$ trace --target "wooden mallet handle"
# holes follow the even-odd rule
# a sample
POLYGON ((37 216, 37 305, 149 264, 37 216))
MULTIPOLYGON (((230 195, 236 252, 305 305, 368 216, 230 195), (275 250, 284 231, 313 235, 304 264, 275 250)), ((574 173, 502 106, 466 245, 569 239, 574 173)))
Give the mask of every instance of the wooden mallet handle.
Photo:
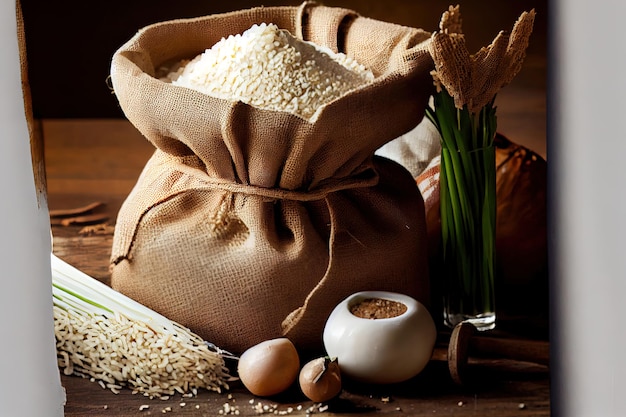
POLYGON ((478 336, 475 326, 468 322, 462 322, 455 326, 452 332, 448 348, 448 365, 450 374, 454 382, 458 384, 463 384, 465 377, 467 363, 470 357, 483 357, 507 359, 530 362, 549 366, 549 343, 545 341, 540 341, 517 339, 507 339, 494 337, 478 336))

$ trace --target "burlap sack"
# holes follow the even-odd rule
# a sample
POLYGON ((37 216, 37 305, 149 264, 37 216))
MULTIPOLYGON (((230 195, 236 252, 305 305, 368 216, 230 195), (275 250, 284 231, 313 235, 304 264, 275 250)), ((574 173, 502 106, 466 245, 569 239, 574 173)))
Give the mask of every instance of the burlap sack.
POLYGON ((113 55, 111 73, 113 89, 126 116, 157 149, 118 214, 112 251, 112 286, 194 331, 221 347, 238 353, 261 340, 286 335, 301 349, 320 349, 325 321, 334 306, 351 293, 362 290, 386 290, 406 293, 427 304, 429 294, 424 203, 412 175, 398 164, 374 155, 376 148, 414 128, 422 119, 432 85, 429 73, 432 63, 426 49, 429 33, 362 17, 352 11, 306 3, 299 7, 258 8, 192 19, 160 23, 142 29, 113 55), (299 37, 347 54, 374 71, 376 81, 325 106, 314 123, 284 112, 262 110, 239 102, 219 99, 160 81, 154 75, 161 64, 195 56, 227 35, 241 33, 255 23, 273 23, 299 37))

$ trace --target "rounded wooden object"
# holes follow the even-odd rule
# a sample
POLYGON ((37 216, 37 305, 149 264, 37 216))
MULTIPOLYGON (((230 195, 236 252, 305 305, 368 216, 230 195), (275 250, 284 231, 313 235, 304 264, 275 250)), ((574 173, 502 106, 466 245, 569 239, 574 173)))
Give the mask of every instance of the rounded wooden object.
POLYGON ((461 322, 455 326, 451 334, 447 356, 449 372, 452 379, 456 384, 463 385, 469 355, 470 345, 470 341, 476 330, 475 326, 468 322, 461 322))

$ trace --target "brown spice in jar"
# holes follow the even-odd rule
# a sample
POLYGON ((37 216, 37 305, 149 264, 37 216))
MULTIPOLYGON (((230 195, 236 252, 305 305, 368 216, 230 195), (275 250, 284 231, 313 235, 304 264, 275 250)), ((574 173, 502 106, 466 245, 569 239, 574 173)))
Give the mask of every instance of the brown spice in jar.
POLYGON ((402 303, 390 300, 378 298, 369 298, 358 302, 350 307, 350 312, 357 317, 369 319, 379 319, 396 317, 401 315, 407 311, 407 306, 402 303))

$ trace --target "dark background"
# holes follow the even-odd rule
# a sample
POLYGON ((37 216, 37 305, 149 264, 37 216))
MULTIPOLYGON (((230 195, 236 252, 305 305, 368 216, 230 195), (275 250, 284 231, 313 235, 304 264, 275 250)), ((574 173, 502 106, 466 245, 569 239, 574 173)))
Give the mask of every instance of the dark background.
MULTIPOLYGON (((79 1, 71 0, 46 2, 30 0, 22 0, 26 34, 29 74, 35 118, 113 118, 124 117, 107 83, 111 58, 114 52, 143 26, 165 20, 194 17, 258 6, 300 5, 301 1, 279 0, 252 1, 142 0, 79 1)), ((327 0, 322 4, 353 9, 363 16, 431 31, 437 30, 441 14, 450 4, 460 4, 463 18, 463 28, 470 52, 474 52, 481 46, 487 45, 500 30, 509 30, 521 12, 534 8, 538 12, 529 51, 545 54, 548 11, 547 0, 459 0, 455 2, 436 0, 327 0)))

